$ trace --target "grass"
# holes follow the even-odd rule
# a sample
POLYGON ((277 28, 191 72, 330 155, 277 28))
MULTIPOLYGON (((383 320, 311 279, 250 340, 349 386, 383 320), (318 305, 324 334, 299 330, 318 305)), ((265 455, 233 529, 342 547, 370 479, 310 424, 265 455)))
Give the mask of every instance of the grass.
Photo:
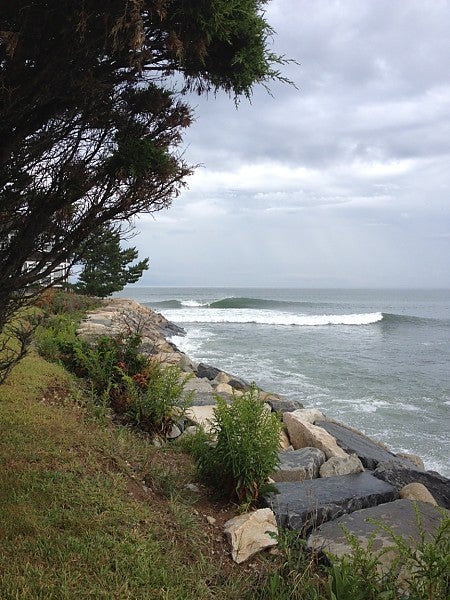
MULTIPOLYGON (((211 549, 218 532, 210 532, 203 514, 197 509, 197 496, 185 490, 185 483, 192 480, 193 466, 189 458, 176 450, 160 451, 149 445, 147 439, 122 428, 103 426, 92 420, 77 400, 78 394, 71 378, 59 365, 51 364, 32 354, 18 365, 0 390, 0 453, 2 457, 0 492, 0 597, 4 600, 109 598, 114 599, 177 599, 240 598, 249 585, 248 574, 234 569, 223 547, 221 557, 211 549)), ((213 509, 204 498, 201 511, 213 509)))

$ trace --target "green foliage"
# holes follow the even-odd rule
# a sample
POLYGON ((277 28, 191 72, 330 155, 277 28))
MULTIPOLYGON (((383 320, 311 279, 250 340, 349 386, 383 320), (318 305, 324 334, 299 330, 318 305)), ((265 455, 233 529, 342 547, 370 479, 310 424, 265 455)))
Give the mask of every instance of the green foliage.
POLYGON ((381 523, 376 523, 378 527, 388 533, 392 539, 392 546, 375 553, 373 546, 374 535, 364 548, 355 536, 347 533, 347 539, 352 549, 352 553, 339 558, 334 557, 332 566, 329 572, 328 589, 331 600, 448 600, 450 589, 450 518, 447 513, 442 512, 442 519, 433 538, 429 539, 422 526, 419 512, 416 505, 416 519, 419 535, 416 541, 406 540, 381 523), (383 554, 388 554, 389 561, 382 561, 383 554))
POLYGON ((75 317, 80 317, 88 311, 98 307, 101 302, 97 299, 88 297, 84 295, 74 293, 73 291, 68 291, 58 290, 54 288, 49 288, 40 294, 34 301, 35 306, 43 310, 45 314, 49 315, 56 314, 60 314, 71 315, 75 317))
POLYGON ((192 399, 192 393, 184 394, 184 387, 190 376, 183 373, 178 366, 164 366, 155 361, 151 361, 142 378, 123 375, 123 380, 130 399, 127 414, 133 423, 148 431, 164 434, 171 430, 172 425, 184 417, 192 399))
POLYGON ((148 258, 133 265, 129 264, 137 258, 138 254, 135 248, 121 249, 120 243, 121 239, 120 231, 109 225, 104 225, 93 233, 88 239, 83 248, 80 263, 83 267, 78 281, 72 288, 79 292, 91 296, 107 297, 114 292, 122 290, 127 283, 135 283, 142 275, 143 271, 148 268, 148 258))
POLYGON ((200 476, 230 497, 234 497, 242 504, 248 506, 255 503, 267 484, 267 480, 278 464, 279 439, 281 426, 278 416, 274 413, 269 412, 260 398, 257 387, 253 384, 249 391, 240 397, 235 396, 229 406, 223 398, 217 397, 217 406, 214 411, 214 420, 212 430, 212 443, 197 447, 194 453, 197 463, 200 476))

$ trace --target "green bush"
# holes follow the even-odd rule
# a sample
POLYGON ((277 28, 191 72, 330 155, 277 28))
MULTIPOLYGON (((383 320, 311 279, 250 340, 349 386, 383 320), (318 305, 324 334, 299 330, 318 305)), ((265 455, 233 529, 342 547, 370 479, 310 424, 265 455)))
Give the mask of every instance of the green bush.
POLYGON ((208 443, 201 443, 194 446, 194 456, 196 460, 199 474, 204 480, 229 497, 237 499, 239 503, 248 506, 255 503, 262 492, 266 490, 268 478, 277 466, 281 424, 277 415, 270 412, 259 397, 259 391, 253 384, 249 391, 240 397, 235 396, 229 406, 221 397, 217 397, 217 406, 214 411, 214 418, 212 429, 212 437, 208 443))
POLYGON ((133 423, 148 431, 165 434, 169 431, 174 423, 184 417, 192 399, 192 393, 184 394, 184 386, 191 375, 184 374, 178 366, 164 366, 155 361, 149 362, 146 371, 133 377, 123 374, 123 380, 126 386, 126 391, 129 395, 130 401, 127 415, 133 423))
POLYGON ((34 338, 36 347, 39 353, 45 358, 52 361, 60 361, 66 364, 68 356, 73 357, 75 352, 74 348, 77 343, 76 331, 77 327, 77 323, 69 316, 63 314, 61 315, 54 315, 47 317, 37 329, 34 338))

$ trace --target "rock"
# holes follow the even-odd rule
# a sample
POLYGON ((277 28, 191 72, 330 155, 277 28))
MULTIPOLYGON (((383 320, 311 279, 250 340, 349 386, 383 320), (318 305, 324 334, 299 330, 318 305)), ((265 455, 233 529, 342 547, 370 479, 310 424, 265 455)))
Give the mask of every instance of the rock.
POLYGON ((185 486, 185 488, 192 492, 196 493, 200 493, 201 491, 199 487, 196 484, 192 483, 187 483, 185 486))
POLYGON ((301 481, 318 477, 320 466, 325 462, 325 454, 320 450, 316 448, 303 448, 287 452, 279 452, 279 464, 278 468, 271 476, 275 482, 301 481))
POLYGON ((191 406, 187 411, 186 416, 193 422, 203 427, 206 432, 210 432, 212 427, 211 423, 215 420, 214 413, 215 405, 208 405, 206 406, 191 406))
POLYGON ((299 401, 286 399, 280 396, 272 394, 266 394, 263 398, 265 402, 270 404, 273 412, 283 413, 286 412, 291 412, 304 407, 299 401))
POLYGON ((192 391, 213 394, 213 387, 208 379, 204 378, 192 377, 194 378, 189 379, 184 386, 184 391, 192 391))
POLYGON ((423 502, 431 504, 437 507, 437 502, 427 488, 423 484, 419 483, 410 483, 403 487, 399 492, 400 498, 410 500, 423 502))
POLYGON ((222 372, 217 368, 204 363, 200 363, 197 368, 197 376, 200 378, 206 378, 211 381, 214 380, 217 375, 222 372))
POLYGON ((397 453, 396 456, 402 459, 405 459, 409 461, 417 468, 421 470, 425 470, 424 462, 423 462, 422 458, 416 455, 408 453, 397 453))
POLYGON ((234 390, 233 389, 230 384, 224 383, 218 383, 215 389, 216 393, 223 393, 227 394, 232 395, 234 390))
POLYGON ((242 379, 235 377, 230 377, 229 381, 228 382, 229 385, 236 390, 241 391, 246 391, 250 388, 250 384, 245 381, 242 379))
POLYGON ((361 433, 337 423, 328 421, 317 421, 316 425, 322 428, 335 438, 338 445, 348 453, 357 455, 366 469, 375 469, 379 462, 397 462, 397 463, 411 466, 411 463, 395 456, 392 452, 388 451, 379 444, 361 433))
POLYGON ((191 405, 195 406, 199 406, 216 405, 216 392, 196 392, 191 400, 191 405))
POLYGON ((426 487, 436 501, 439 506, 450 509, 450 480, 436 472, 405 468, 400 467, 396 464, 380 464, 373 473, 377 478, 389 483, 399 490, 408 484, 416 482, 421 483, 426 487))
POLYGON ((278 533, 274 513, 268 508, 264 508, 251 513, 240 515, 226 522, 224 528, 225 533, 231 545, 231 551, 233 560, 237 563, 241 563, 258 552, 266 548, 276 545, 277 541, 275 537, 278 533))
POLYGON ((228 383, 230 379, 230 376, 226 373, 222 371, 220 371, 215 377, 213 381, 213 383, 219 384, 222 383, 228 383))
POLYGON ((285 450, 289 450, 287 449, 292 448, 289 438, 287 434, 284 430, 281 430, 280 435, 280 443, 279 445, 280 449, 285 450))
POLYGON ((206 516, 207 521, 210 525, 214 525, 216 522, 217 521, 216 518, 213 517, 208 515, 209 516, 206 516))
MULTIPOLYGON (((352 553, 352 548, 348 541, 346 532, 356 537, 359 542, 363 547, 367 547, 369 540, 373 538, 371 547, 375 553, 393 546, 393 539, 390 534, 377 524, 381 523, 388 527, 396 535, 402 537, 405 543, 411 547, 412 541, 420 539, 420 533, 418 528, 415 503, 419 512, 421 524, 427 541, 431 539, 439 526, 442 516, 438 510, 429 504, 412 502, 408 500, 401 499, 374 507, 356 511, 340 517, 334 521, 322 525, 308 538, 308 547, 314 551, 325 552, 341 557, 352 553)), ((381 555, 380 559, 385 567, 390 567, 394 557, 390 551, 381 555)))
POLYGON ((172 440, 177 438, 181 436, 182 432, 178 426, 174 424, 172 424, 171 428, 166 434, 166 439, 172 440))
POLYGON ((337 518, 343 514, 391 501, 397 498, 397 493, 394 487, 378 479, 367 472, 333 477, 308 480, 301 482, 276 483, 279 494, 270 494, 263 497, 262 501, 265 506, 269 506, 276 514, 278 525, 304 533, 328 520, 337 518))
POLYGON ((287 428, 289 437, 294 449, 309 447, 313 447, 318 448, 324 452, 327 459, 336 456, 345 457, 348 455, 337 444, 335 438, 322 428, 308 423, 298 416, 297 411, 292 413, 288 412, 283 414, 283 420, 287 428))
POLYGON ((197 367, 196 364, 192 361, 191 361, 187 355, 183 353, 180 353, 179 367, 183 372, 190 373, 195 372, 197 367))
POLYGON ((308 423, 313 424, 317 420, 324 420, 324 416, 322 412, 317 409, 297 409, 294 411, 290 411, 295 415, 299 417, 299 418, 308 423))
POLYGON ((322 464, 319 471, 321 477, 327 477, 344 475, 354 473, 363 472, 364 468, 360 460, 354 453, 344 458, 338 457, 332 457, 322 464))

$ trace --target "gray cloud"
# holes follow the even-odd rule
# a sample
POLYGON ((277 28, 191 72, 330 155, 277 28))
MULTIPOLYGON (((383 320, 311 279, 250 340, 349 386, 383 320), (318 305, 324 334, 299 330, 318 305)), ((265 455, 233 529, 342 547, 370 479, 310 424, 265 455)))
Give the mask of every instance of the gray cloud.
POLYGON ((190 179, 188 188, 168 212, 159 214, 154 221, 143 216, 138 225, 142 235, 132 241, 145 256, 150 255, 152 267, 141 284, 253 285, 450 286, 450 271, 448 267, 450 208, 450 76, 446 57, 450 56, 450 40, 447 29, 450 18, 450 0, 421 1, 415 0, 274 0, 268 4, 267 18, 277 32, 273 50, 299 61, 282 69, 298 88, 274 82, 271 97, 262 89, 256 89, 251 105, 243 101, 237 111, 229 98, 188 98, 196 108, 197 119, 185 137, 187 161, 203 164, 190 179))

